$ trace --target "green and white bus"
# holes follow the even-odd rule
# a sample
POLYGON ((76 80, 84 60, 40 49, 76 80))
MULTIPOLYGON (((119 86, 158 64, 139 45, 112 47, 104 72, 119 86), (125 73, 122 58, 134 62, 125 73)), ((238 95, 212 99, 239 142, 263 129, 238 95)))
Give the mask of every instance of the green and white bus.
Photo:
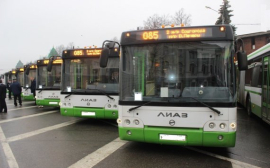
POLYGON ((100 68, 99 63, 101 48, 86 48, 84 49, 77 49, 67 50, 63 51, 62 57, 63 61, 62 68, 62 80, 60 110, 62 115, 67 116, 90 118, 113 119, 117 119, 118 115, 118 100, 119 84, 118 80, 119 68, 119 55, 116 51, 117 54, 109 59, 107 68, 100 68))
MULTIPOLYGON (((23 90, 24 82, 24 68, 23 67, 21 68, 16 68, 16 70, 14 71, 16 71, 15 75, 17 82, 19 82, 23 90)), ((21 92, 21 97, 23 95, 21 92)))
POLYGON ((35 64, 29 64, 24 66, 24 85, 22 91, 22 96, 23 94, 22 99, 24 100, 35 101, 35 97, 34 96, 32 92, 31 94, 31 88, 30 90, 31 82, 31 78, 36 78, 36 73, 37 65, 35 64))
MULTIPOLYGON (((235 146, 237 123, 236 82, 234 60, 234 38, 231 26, 227 25, 217 25, 213 26, 179 27, 131 31, 123 32, 121 37, 120 78, 119 116, 117 121, 119 129, 119 135, 121 139, 125 140, 164 144, 205 146, 226 147, 231 147, 235 146)), ((105 68, 106 64, 106 58, 109 52, 110 46, 102 50, 100 66, 105 68)), ((246 66, 243 65, 244 60, 239 62, 239 70, 246 66)), ((240 54, 241 60, 247 57, 240 54)))
POLYGON ((19 82, 21 86, 24 86, 24 68, 23 67, 21 68, 17 68, 16 70, 16 74, 15 74, 17 82, 19 82))
POLYGON ((59 107, 60 97, 61 76, 61 69, 62 61, 61 57, 58 57, 54 56, 49 59, 38 60, 37 63, 37 68, 36 89, 36 105, 40 107, 46 106, 59 107))
POLYGON ((239 102, 246 107, 248 115, 254 114, 259 117, 264 121, 270 125, 270 65, 270 50, 270 43, 248 55, 248 70, 240 72, 239 82, 239 102))

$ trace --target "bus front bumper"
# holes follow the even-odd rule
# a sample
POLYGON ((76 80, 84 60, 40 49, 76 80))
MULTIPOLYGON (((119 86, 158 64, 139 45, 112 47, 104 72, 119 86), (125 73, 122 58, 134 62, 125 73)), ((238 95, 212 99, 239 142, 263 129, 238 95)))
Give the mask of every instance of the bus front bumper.
POLYGON ((31 100, 31 101, 35 100, 34 96, 32 95, 26 95, 28 96, 24 95, 22 97, 23 100, 31 100))
POLYGON ((172 145, 195 146, 221 147, 234 147, 236 138, 236 132, 204 132, 203 129, 183 128, 175 128, 153 127, 149 127, 145 126, 144 128, 135 128, 119 127, 119 137, 123 140, 135 141, 151 143, 165 144, 172 145))
POLYGON ((55 107, 59 107, 59 105, 60 99, 40 99, 42 100, 37 99, 36 101, 36 105, 41 106, 46 106, 55 107))
POLYGON ((116 110, 109 110, 102 108, 94 108, 88 107, 90 108, 77 107, 69 108, 61 107, 60 109, 61 115, 66 116, 76 117, 87 118, 105 119, 117 119, 118 117, 118 111, 116 110))

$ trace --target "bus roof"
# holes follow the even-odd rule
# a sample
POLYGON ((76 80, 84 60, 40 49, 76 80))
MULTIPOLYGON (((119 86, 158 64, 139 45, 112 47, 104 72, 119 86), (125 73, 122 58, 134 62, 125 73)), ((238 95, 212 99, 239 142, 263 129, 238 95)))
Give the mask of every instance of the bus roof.
POLYGON ((250 60, 259 56, 270 51, 270 43, 267 44, 262 47, 251 53, 247 56, 248 58, 248 60, 250 60))

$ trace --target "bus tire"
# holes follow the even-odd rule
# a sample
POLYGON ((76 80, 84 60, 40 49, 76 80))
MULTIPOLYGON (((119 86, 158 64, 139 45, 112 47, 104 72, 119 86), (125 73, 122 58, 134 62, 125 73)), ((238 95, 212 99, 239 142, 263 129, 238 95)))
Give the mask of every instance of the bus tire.
POLYGON ((251 102, 250 97, 249 95, 247 99, 247 103, 246 107, 248 116, 251 116, 252 115, 251 106, 251 102))

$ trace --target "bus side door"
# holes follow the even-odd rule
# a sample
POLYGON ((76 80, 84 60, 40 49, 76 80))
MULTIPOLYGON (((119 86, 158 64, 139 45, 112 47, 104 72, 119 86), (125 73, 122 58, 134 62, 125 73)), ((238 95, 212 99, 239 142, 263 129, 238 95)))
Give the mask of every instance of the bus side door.
POLYGON ((270 78, 269 80, 270 74, 270 66, 268 66, 270 63, 270 56, 263 58, 263 75, 262 92, 262 119, 266 122, 270 124, 270 78))

